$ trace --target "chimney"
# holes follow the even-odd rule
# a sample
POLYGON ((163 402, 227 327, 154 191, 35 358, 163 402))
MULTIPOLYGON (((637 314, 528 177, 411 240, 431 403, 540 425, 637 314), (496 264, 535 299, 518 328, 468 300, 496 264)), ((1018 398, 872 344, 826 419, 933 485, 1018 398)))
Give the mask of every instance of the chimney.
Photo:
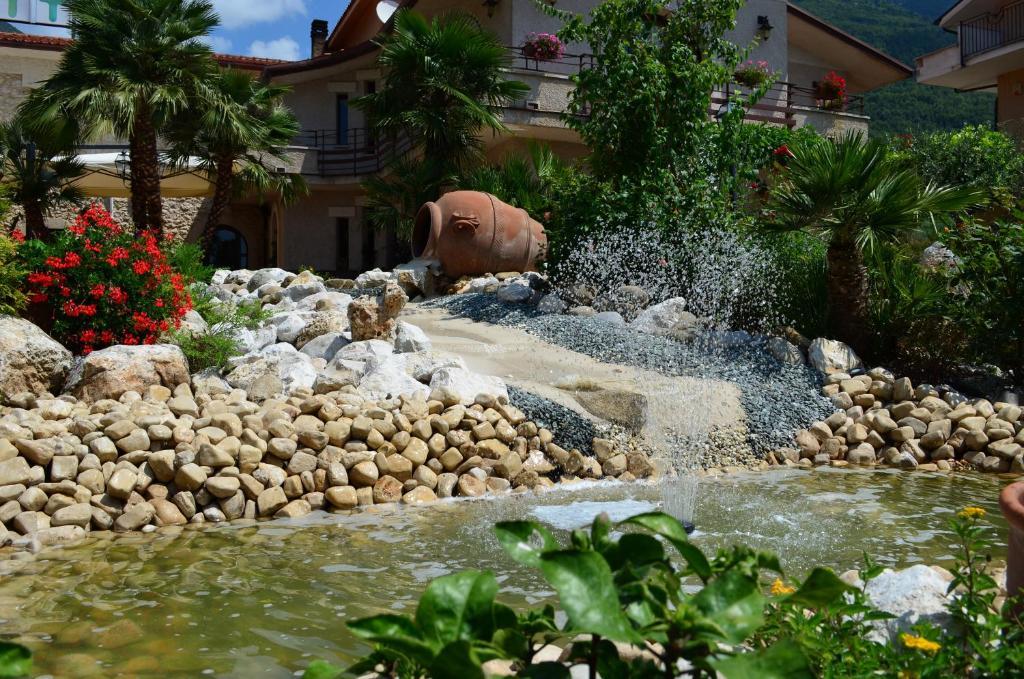
POLYGON ((311 57, 316 57, 322 55, 325 49, 328 35, 328 24, 326 20, 318 19, 314 19, 311 25, 311 57))

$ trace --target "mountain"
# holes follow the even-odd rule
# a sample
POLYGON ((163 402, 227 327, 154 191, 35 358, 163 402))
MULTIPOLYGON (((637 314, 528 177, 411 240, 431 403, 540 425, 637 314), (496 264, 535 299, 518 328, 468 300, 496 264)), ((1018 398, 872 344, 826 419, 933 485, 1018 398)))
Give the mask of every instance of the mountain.
MULTIPOLYGON (((917 57, 954 43, 956 38, 934 24, 934 20, 953 4, 953 0, 794 0, 798 5, 911 66, 917 57)), ((993 124, 995 95, 984 93, 958 93, 950 89, 921 85, 910 79, 868 94, 866 101, 866 111, 872 118, 871 130, 873 135, 911 133, 956 129, 966 124, 993 124)))

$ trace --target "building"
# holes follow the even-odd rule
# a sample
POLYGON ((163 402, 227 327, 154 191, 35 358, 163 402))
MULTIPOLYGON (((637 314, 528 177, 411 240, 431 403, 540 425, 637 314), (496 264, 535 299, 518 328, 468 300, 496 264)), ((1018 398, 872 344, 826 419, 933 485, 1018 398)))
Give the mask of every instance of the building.
MULTIPOLYGON (((408 249, 392 235, 375 231, 367 225, 361 181, 370 174, 387 171, 389 162, 404 149, 370 135, 360 111, 350 105, 353 99, 376 88, 384 76, 376 64, 380 35, 387 27, 378 15, 378 0, 352 0, 332 29, 323 19, 311 23, 311 58, 296 62, 265 63, 245 57, 219 56, 224 65, 261 69, 265 79, 292 87, 286 99, 303 128, 289 154, 290 166, 280 169, 303 174, 311 194, 291 206, 237 200, 218 233, 226 265, 256 267, 273 264, 291 269, 307 267, 344 276, 408 259, 408 249)), ((849 129, 867 129, 868 120, 863 111, 863 93, 911 76, 912 69, 784 0, 749 0, 741 11, 731 39, 739 45, 753 45, 751 59, 767 61, 780 78, 769 93, 747 116, 749 120, 793 127, 808 125, 826 133, 849 129), (847 78, 849 99, 837 107, 816 96, 817 82, 832 70, 847 78)), ((572 87, 571 76, 590 60, 586 45, 568 45, 567 54, 554 62, 525 58, 521 46, 529 32, 557 32, 557 20, 539 11, 532 0, 405 0, 404 4, 429 17, 456 8, 470 13, 509 46, 509 77, 524 81, 531 89, 524 99, 507 106, 502 114, 509 133, 485 138, 487 158, 495 161, 537 139, 545 142, 566 159, 581 156, 587 151, 562 119, 572 87)), ((0 33, 0 116, 9 115, 29 88, 49 76, 66 41, 0 33)), ((203 214, 202 198, 167 201, 169 227, 181 236, 197 238, 203 214)), ((596 0, 559 0, 559 8, 585 12, 596 0)), ((727 100, 725 90, 715 93, 711 114, 727 100)))
POLYGON ((997 94, 996 122, 1005 132, 1024 140, 1024 0, 960 0, 946 11, 935 23, 957 36, 957 43, 918 58, 916 62, 916 76, 919 83, 951 88, 961 91, 988 91, 997 94))

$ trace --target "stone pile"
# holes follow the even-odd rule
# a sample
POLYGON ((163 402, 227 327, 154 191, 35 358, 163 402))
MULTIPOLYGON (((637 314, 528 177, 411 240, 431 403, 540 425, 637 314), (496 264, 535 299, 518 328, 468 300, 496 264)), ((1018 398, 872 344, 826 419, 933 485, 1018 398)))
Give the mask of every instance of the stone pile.
POLYGON ((954 468, 971 468, 988 472, 1024 473, 1024 409, 1014 404, 967 398, 955 391, 926 384, 915 385, 906 377, 897 379, 885 369, 877 368, 860 375, 835 372, 826 376, 822 392, 839 409, 832 416, 796 433, 797 449, 784 449, 773 453, 775 463, 789 465, 875 466, 882 465, 911 470, 947 471, 954 468))
POLYGON ((0 542, 15 541, 23 546, 71 541, 91 530, 136 531, 171 525, 273 517, 297 517, 319 509, 348 509, 382 503, 422 504, 449 497, 470 497, 543 488, 567 477, 635 479, 653 471, 647 456, 638 451, 620 452, 610 440, 594 439, 595 458, 558 447, 551 432, 530 421, 505 398, 480 394, 467 406, 460 395, 445 387, 424 395, 384 400, 366 399, 351 385, 323 395, 302 388, 286 398, 254 402, 241 390, 213 390, 201 377, 173 388, 153 384, 143 394, 127 390, 116 400, 81 401, 71 396, 28 395, 0 411, 0 542))

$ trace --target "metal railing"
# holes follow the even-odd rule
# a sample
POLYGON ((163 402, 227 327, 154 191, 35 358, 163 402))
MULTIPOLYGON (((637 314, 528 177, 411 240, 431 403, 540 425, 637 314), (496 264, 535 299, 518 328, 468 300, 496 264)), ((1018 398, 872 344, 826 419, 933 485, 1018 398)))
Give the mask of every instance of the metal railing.
POLYGON ((594 54, 565 54, 555 59, 540 59, 528 56, 526 48, 510 46, 507 48, 512 58, 510 66, 513 68, 547 74, 553 74, 569 76, 574 75, 586 68, 592 67, 594 63, 594 54))
POLYGON ((971 57, 1024 39, 1024 0, 1006 5, 997 12, 984 14, 959 23, 959 38, 962 63, 971 57))
POLYGON ((293 145, 315 149, 317 153, 317 171, 320 176, 343 176, 356 177, 379 172, 392 162, 409 152, 413 145, 408 135, 399 134, 383 135, 375 130, 367 128, 350 128, 345 130, 327 129, 303 130, 293 141, 293 145))
MULTIPOLYGON (((863 95, 846 95, 841 99, 828 100, 821 97, 815 88, 798 86, 788 82, 780 81, 772 84, 760 100, 748 108, 744 117, 747 121, 775 123, 791 126, 795 125, 794 113, 799 108, 838 113, 865 114, 865 101, 863 95)), ((728 83, 715 89, 712 94, 711 115, 717 117, 735 94, 750 94, 751 88, 728 83)))

